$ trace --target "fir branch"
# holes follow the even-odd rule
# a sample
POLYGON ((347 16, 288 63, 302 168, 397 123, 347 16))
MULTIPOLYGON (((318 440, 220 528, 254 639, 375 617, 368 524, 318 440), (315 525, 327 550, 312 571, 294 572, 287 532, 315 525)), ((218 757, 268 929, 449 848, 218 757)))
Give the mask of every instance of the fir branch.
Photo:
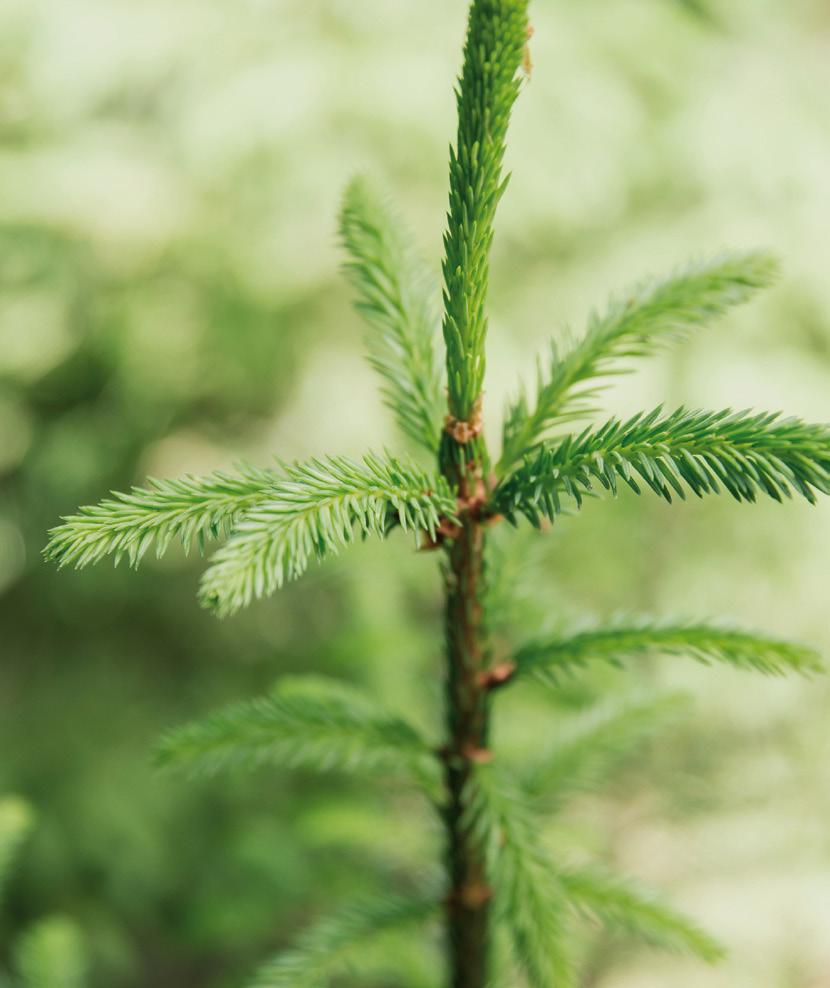
POLYGON ((569 926, 566 906, 601 922, 668 949, 688 951, 710 962, 720 959, 724 951, 711 937, 683 915, 614 876, 608 876, 596 869, 557 869, 540 843, 538 826, 524 796, 489 766, 477 770, 471 812, 480 837, 487 841, 494 866, 497 901, 506 923, 512 927, 515 948, 533 988, 576 984, 564 932, 569 926))
POLYGON ((418 926, 426 922, 437 912, 439 895, 429 892, 414 895, 382 896, 350 905, 334 916, 320 922, 305 933, 295 948, 263 967, 251 983, 250 988, 324 988, 337 976, 360 969, 365 951, 380 937, 391 932, 418 926))
POLYGON ((604 780, 617 765, 673 722, 689 706, 686 697, 677 693, 663 696, 628 697, 599 705, 579 716, 556 737, 543 756, 524 773, 523 789, 547 809, 558 808, 566 797, 575 791, 594 788, 604 780))
POLYGON ((805 646, 752 633, 713 625, 688 623, 660 623, 643 622, 591 628, 573 634, 545 639, 527 644, 519 650, 515 657, 517 677, 538 673, 551 677, 569 673, 597 660, 618 664, 625 659, 649 654, 684 656, 706 665, 723 663, 742 670, 754 670, 770 675, 782 675, 793 672, 804 674, 816 673, 824 670, 821 658, 815 651, 805 646))
POLYGON ((594 868, 559 871, 559 879, 570 902, 578 911, 612 929, 617 928, 652 945, 675 951, 689 953, 709 963, 714 963, 726 956, 724 947, 691 919, 659 901, 656 897, 617 877, 605 874, 594 868))
POLYGON ((74 923, 67 919, 57 916, 39 922, 25 934, 15 949, 16 966, 25 988, 83 988, 87 983, 89 965, 86 947, 80 932, 74 923))
POLYGON ((410 247, 412 238, 400 219, 372 189, 365 178, 357 178, 347 187, 340 219, 341 238, 350 258, 345 269, 357 293, 356 307, 366 318, 373 331, 367 336, 370 363, 382 378, 382 396, 405 434, 433 454, 438 448, 444 399, 440 372, 437 366, 434 342, 437 320, 432 311, 425 286, 426 280, 410 247))
POLYGON ((114 555, 116 563, 125 555, 131 566, 137 566, 146 552, 154 543, 159 557, 165 552, 174 538, 179 538, 187 551, 195 540, 202 552, 208 539, 227 535, 237 520, 247 511, 267 498, 281 476, 275 471, 244 467, 235 474, 219 472, 203 477, 186 476, 175 480, 150 480, 145 488, 134 487, 129 493, 116 493, 97 505, 82 507, 77 514, 66 517, 63 524, 51 530, 44 557, 62 567, 73 562, 78 569, 97 562, 109 555, 114 555))
POLYGON ((349 684, 317 678, 306 677, 283 679, 269 696, 236 704, 169 733, 158 746, 156 760, 161 766, 188 770, 191 774, 210 775, 232 768, 255 769, 267 764, 324 771, 383 771, 404 774, 433 792, 440 776, 438 762, 429 746, 412 726, 387 712, 349 684))
POLYGON ((475 834, 487 847, 494 887, 497 916, 510 930, 516 958, 524 970, 531 988, 576 988, 576 975, 569 947, 569 926, 564 891, 558 879, 557 871, 540 841, 539 827, 523 794, 512 786, 493 766, 479 766, 472 781, 469 797, 469 820, 475 834))
POLYGON ((598 486, 616 495, 619 480, 640 495, 641 483, 669 502, 675 495, 684 499, 688 490, 700 497, 725 491, 739 501, 754 502, 760 493, 779 501, 796 493, 815 504, 817 492, 830 493, 830 428, 771 413, 695 412, 681 408, 666 416, 659 407, 650 413, 640 413, 624 422, 614 418, 602 426, 561 440, 544 443, 496 489, 495 508, 512 520, 521 512, 535 525, 543 515, 552 520, 562 511, 562 499, 568 497, 580 506, 584 496, 598 486))
MULTIPOLYGON (((657 410, 545 442, 549 428, 587 413, 606 378, 627 371, 627 363, 686 336, 773 279, 775 263, 764 254, 733 255, 682 270, 663 282, 648 282, 591 319, 584 339, 562 352, 554 348, 550 370, 540 372, 535 406, 523 393, 508 412, 498 480, 491 482, 490 459, 481 431, 490 254, 497 208, 506 186, 503 170, 506 137, 523 62, 529 72, 527 0, 472 0, 462 73, 457 90, 458 134, 450 155, 450 190, 443 266, 443 318, 449 415, 440 426, 440 382, 431 340, 432 320, 404 229, 362 181, 349 187, 340 221, 358 306, 371 324, 370 359, 383 380, 383 396, 405 434, 438 455, 439 477, 388 456, 313 460, 272 470, 151 483, 82 510, 52 532, 46 558, 83 567, 111 554, 136 565, 152 546, 161 555, 175 537, 188 546, 227 534, 202 581, 201 601, 225 616, 264 596, 359 537, 384 536, 396 525, 445 544, 447 698, 445 743, 440 757, 413 727, 342 683, 286 679, 265 699, 240 704, 169 734, 158 750, 159 763, 204 773, 274 764, 320 770, 400 772, 439 801, 447 833, 446 941, 453 988, 484 988, 493 973, 490 961, 490 890, 531 988, 576 988, 570 932, 575 910, 654 941, 716 959, 721 948, 692 923, 617 879, 591 870, 561 870, 545 850, 533 804, 596 780, 622 755, 657 730, 674 707, 638 702, 606 708, 562 732, 549 756, 522 786, 489 761, 490 687, 531 675, 554 678, 597 659, 614 662, 646 653, 674 654, 772 673, 816 671, 819 658, 808 649, 755 635, 702 625, 635 622, 543 639, 523 646, 514 660, 488 672, 491 650, 485 565, 486 524, 501 514, 513 523, 523 514, 536 526, 601 491, 648 488, 666 500, 726 491, 739 501, 830 493, 830 428, 769 415, 657 410)), ((427 919, 437 909, 439 894, 421 893, 357 903, 309 931, 294 950, 263 968, 251 988, 321 988, 354 966, 364 972, 375 940, 427 919)), ((29 988, 80 988, 79 967, 67 952, 58 966, 28 960, 29 988)), ((0 803, 0 884, 26 823, 0 803)), ((32 947, 30 958, 48 956, 32 947)))
POLYGON ((554 342, 551 348, 550 366, 546 372, 539 368, 535 408, 531 412, 527 394, 522 391, 506 415, 499 474, 508 469, 538 442, 549 427, 556 422, 584 416, 594 411, 593 400, 606 384, 596 380, 628 372, 626 361, 655 354, 672 342, 682 340, 732 307, 747 301, 755 292, 770 285, 778 270, 776 260, 762 251, 740 254, 726 254, 708 262, 688 265, 664 280, 652 279, 641 283, 623 297, 613 300, 605 312, 592 314, 585 336, 563 353, 554 342))
POLYGON ((216 553, 202 581, 200 595, 202 602, 224 617, 260 598, 271 595, 285 583, 302 575, 313 559, 321 560, 351 543, 356 537, 383 536, 397 523, 406 531, 422 531, 434 536, 442 517, 454 517, 456 501, 446 481, 390 456, 382 458, 367 453, 361 464, 339 456, 285 467, 285 476, 263 501, 240 521, 232 538, 216 553))
POLYGON ((444 238, 445 258, 443 266, 445 311, 443 329, 446 346, 450 413, 458 420, 468 420, 481 393, 485 371, 486 303, 489 279, 489 260, 495 212, 507 184, 501 174, 510 115, 520 87, 519 74, 527 39, 527 0, 476 0, 471 9, 462 74, 457 91, 459 123, 456 147, 450 151, 450 185, 448 227, 444 238))
POLYGON ((20 847, 28 835, 33 825, 33 814, 27 803, 15 796, 5 796, 0 801, 0 897, 2 897, 4 886, 10 874, 20 847))

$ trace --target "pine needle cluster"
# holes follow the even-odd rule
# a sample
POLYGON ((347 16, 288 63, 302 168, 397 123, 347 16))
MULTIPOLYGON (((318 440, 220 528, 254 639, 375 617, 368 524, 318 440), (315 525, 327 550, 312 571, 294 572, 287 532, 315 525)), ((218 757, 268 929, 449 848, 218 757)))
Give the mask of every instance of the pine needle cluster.
POLYGON ((443 326, 446 354, 450 413, 459 419, 468 419, 481 395, 485 370, 485 343, 488 323, 485 309, 489 285, 489 258, 496 210, 507 186, 502 171, 510 113, 521 89, 518 71, 528 37, 527 0, 485 0, 472 5, 462 74, 457 88, 458 124, 457 143, 450 153, 450 186, 448 224, 444 239, 445 316, 443 326))
POLYGON ((445 479, 390 455, 366 454, 361 464, 344 457, 328 457, 268 470, 243 468, 236 474, 220 473, 201 478, 150 482, 149 487, 117 495, 68 517, 52 531, 45 557, 62 566, 73 563, 80 568, 113 554, 116 563, 125 556, 136 567, 152 545, 161 556, 178 537, 187 551, 195 540, 202 550, 209 538, 227 538, 205 575, 200 596, 204 604, 225 616, 272 592, 304 573, 311 561, 336 553, 357 538, 384 537, 395 527, 434 536, 442 519, 454 516, 456 502, 445 479))
MULTIPOLYGON (((506 412, 495 470, 481 428, 490 256, 496 210, 507 184, 502 170, 510 112, 520 92, 529 36, 528 0, 472 0, 463 67, 457 90, 459 129, 450 157, 449 204, 443 267, 443 320, 432 313, 429 284, 405 226, 365 178, 347 189, 339 228, 358 310, 366 318, 368 359, 380 378, 381 394, 406 439, 434 457, 432 471, 388 452, 355 460, 330 455, 293 464, 148 483, 71 515, 52 531, 45 556, 60 565, 87 566, 109 556, 137 565, 151 548, 160 556, 176 541, 204 552, 209 541, 222 540, 202 580, 200 600, 222 617, 269 595, 358 539, 411 531, 420 547, 440 550, 445 581, 446 705, 444 735, 432 738, 346 684, 310 678, 287 680, 262 699, 244 702, 170 733, 158 747, 158 763, 199 773, 278 767, 398 778, 424 794, 446 831, 445 880, 435 888, 380 893, 375 900, 353 903, 312 927, 293 950, 260 968, 251 988, 321 988, 360 966, 374 940, 400 928, 411 931, 442 914, 450 988, 496 988, 498 930, 509 931, 513 961, 529 988, 567 988, 578 985, 580 956, 574 931, 587 924, 715 962, 723 950, 708 933, 651 894, 596 865, 562 859, 545 837, 573 794, 602 785, 621 759, 673 723, 684 709, 681 698, 636 695, 606 702, 552 729, 532 764, 509 765, 490 746, 490 716, 499 696, 518 681, 558 690, 564 677, 581 677, 598 661, 624 666, 644 656, 678 656, 772 675, 820 672, 820 658, 807 647, 710 622, 641 619, 584 626, 550 637, 528 634, 509 659, 494 664, 488 631, 488 575, 484 560, 489 528, 500 521, 569 524, 586 497, 651 492, 668 502, 725 493, 738 502, 799 497, 811 503, 830 491, 830 428, 767 412, 653 410, 576 429, 575 419, 594 419, 603 390, 615 375, 702 330, 773 282, 778 264, 765 252, 728 253, 640 283, 591 316, 584 334, 564 345, 554 341, 539 368, 535 395, 522 388, 506 412)), ((0 881, 16 837, 0 810, 0 881)), ((42 986, 76 988, 72 980, 42 986)))
POLYGON ((494 499, 497 510, 512 518, 520 512, 537 525, 541 515, 553 521, 562 511, 562 498, 569 498, 579 507, 585 495, 598 488, 616 495, 619 480, 638 495, 645 487, 670 503, 674 497, 685 499, 688 491, 699 497, 724 491, 739 501, 754 502, 760 493, 779 502, 796 494, 815 504, 817 493, 830 494, 829 427, 806 424, 795 418, 783 419, 776 413, 690 412, 682 408, 664 417, 660 407, 648 413, 639 413, 624 422, 613 418, 598 428, 588 428, 578 434, 541 444, 500 484, 494 499))
POLYGON ((346 189, 340 220, 341 238, 348 257, 344 269, 356 292, 355 308, 365 317, 370 330, 366 338, 369 362, 382 379, 381 394, 402 432, 418 445, 432 453, 438 446, 445 402, 442 376, 435 345, 438 321, 433 311, 429 292, 430 280, 422 264, 414 254, 411 236, 402 220, 365 178, 357 178, 346 189))
POLYGON ((252 769, 271 764, 329 772, 384 772, 401 775, 434 791, 438 778, 434 755, 425 739, 408 722, 384 710, 361 692, 345 683, 309 677, 283 679, 269 696, 237 704, 204 720, 173 731, 158 746, 157 758, 159 765, 181 767, 195 774, 212 774, 235 767, 252 769))
POLYGON ((359 974, 363 972, 367 954, 379 939, 392 932, 409 931, 417 935, 421 928, 438 914, 438 895, 434 889, 393 896, 380 893, 369 899, 352 903, 333 916, 324 919, 304 933, 294 949, 265 964, 251 982, 251 988, 314 988, 328 984, 344 974, 359 974))
POLYGON ((631 370, 632 361, 653 355, 682 340, 773 282, 779 268, 773 257, 763 252, 730 254, 684 266, 665 279, 648 279, 623 296, 614 299, 603 313, 592 313, 584 336, 562 351, 557 341, 552 341, 549 364, 539 369, 536 402, 532 410, 524 389, 506 413, 500 469, 507 469, 541 438, 548 427, 595 412, 595 401, 609 379, 631 370))

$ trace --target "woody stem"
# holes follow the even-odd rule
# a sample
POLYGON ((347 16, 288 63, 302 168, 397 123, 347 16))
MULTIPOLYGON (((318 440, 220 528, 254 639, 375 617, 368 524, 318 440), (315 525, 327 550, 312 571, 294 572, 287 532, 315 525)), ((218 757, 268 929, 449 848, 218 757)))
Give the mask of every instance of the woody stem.
MULTIPOLYGON (((485 757, 488 737, 488 692, 483 674, 488 664, 489 652, 482 600, 485 572, 484 561, 485 527, 475 511, 462 511, 458 533, 447 545, 445 570, 446 698, 447 738, 445 780, 446 792, 445 819, 447 838, 447 861, 450 883, 446 914, 451 988, 485 988, 488 972, 490 898, 484 848, 472 831, 466 810, 475 762, 485 757)), ((454 439, 445 436, 445 472, 459 485, 460 503, 474 500, 481 485, 481 471, 478 459, 467 459, 467 451, 458 449, 454 439)))

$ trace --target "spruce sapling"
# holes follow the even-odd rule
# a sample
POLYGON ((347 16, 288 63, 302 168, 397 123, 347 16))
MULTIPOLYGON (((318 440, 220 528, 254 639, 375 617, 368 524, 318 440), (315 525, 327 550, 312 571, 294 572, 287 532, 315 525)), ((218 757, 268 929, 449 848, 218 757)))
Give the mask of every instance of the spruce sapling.
POLYGON ((311 562, 339 552, 357 538, 386 537, 398 528, 416 533, 421 549, 434 549, 443 569, 445 597, 445 735, 432 740, 352 687, 322 679, 286 680, 265 698, 239 705, 172 733, 160 745, 159 761, 203 771, 270 764, 359 772, 396 771, 432 801, 447 835, 441 885, 351 904, 311 929, 290 953, 264 966, 252 983, 257 988, 322 986, 352 964, 358 971, 368 942, 391 929, 411 929, 442 914, 450 988, 481 988, 497 983, 496 930, 509 930, 514 956, 531 988, 569 988, 579 977, 570 931, 582 915, 664 947, 686 949, 711 962, 721 955, 720 945, 693 922, 617 876, 556 861, 540 839, 541 821, 575 790, 595 783, 618 757, 676 714, 677 698, 611 701, 557 740, 534 766, 506 767, 490 742, 491 709, 499 693, 522 680, 553 683, 598 661, 619 662, 643 654, 676 655, 772 674, 817 672, 820 660, 809 648, 714 624, 646 620, 580 629, 554 637, 532 636, 508 660, 494 659, 489 632, 486 551, 492 525, 565 523, 587 496, 615 495, 620 487, 670 500, 726 493, 739 502, 800 496, 812 503, 830 490, 830 428, 772 414, 653 410, 576 429, 574 422, 593 418, 605 384, 640 360, 682 341, 773 282, 777 263, 764 252, 725 254, 640 284, 591 316, 585 335, 564 347, 554 343, 540 366, 535 394, 522 389, 506 411, 499 458, 491 461, 482 426, 489 265, 496 210, 508 184, 502 168, 509 120, 529 67, 528 0, 473 0, 457 97, 458 134, 450 156, 450 188, 443 268, 443 317, 433 313, 429 284, 404 225, 365 179, 357 179, 347 189, 340 223, 349 277, 368 327, 369 359, 381 378, 382 395, 406 438, 432 456, 435 467, 425 470, 406 457, 369 453, 360 461, 328 456, 265 470, 252 468, 149 484, 79 511, 53 530, 45 556, 61 565, 84 566, 111 555, 137 565, 148 550, 162 554, 175 538, 203 549, 212 538, 223 541, 204 574, 200 597, 205 606, 224 618, 302 575, 311 562))

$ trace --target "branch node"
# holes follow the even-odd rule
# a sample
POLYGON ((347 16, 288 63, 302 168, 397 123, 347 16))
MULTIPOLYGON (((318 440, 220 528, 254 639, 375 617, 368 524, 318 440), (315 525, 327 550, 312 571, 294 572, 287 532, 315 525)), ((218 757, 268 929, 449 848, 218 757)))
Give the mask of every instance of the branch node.
POLYGON ((493 899, 493 891, 490 886, 482 882, 471 882, 452 890, 445 900, 448 905, 460 907, 469 910, 477 910, 486 906, 493 899))
POLYGON ((515 663, 511 661, 504 661, 481 673, 479 681, 480 686, 484 689, 490 691, 497 689, 504 686, 512 680, 516 673, 517 667, 515 663))
POLYGON ((479 747, 473 744, 468 744, 462 749, 461 754, 463 758, 472 763, 482 765, 492 763, 494 755, 490 749, 483 747, 479 747))
POLYGON ((434 537, 425 532, 420 548, 421 552, 429 552, 437 550, 447 541, 451 541, 455 539, 460 535, 462 530, 461 526, 446 518, 442 518, 437 528, 436 528, 434 537))
POLYGON ((482 406, 481 395, 473 405, 469 419, 465 420, 459 419, 450 414, 445 417, 444 429, 456 443, 464 446, 480 435, 483 429, 482 406))

